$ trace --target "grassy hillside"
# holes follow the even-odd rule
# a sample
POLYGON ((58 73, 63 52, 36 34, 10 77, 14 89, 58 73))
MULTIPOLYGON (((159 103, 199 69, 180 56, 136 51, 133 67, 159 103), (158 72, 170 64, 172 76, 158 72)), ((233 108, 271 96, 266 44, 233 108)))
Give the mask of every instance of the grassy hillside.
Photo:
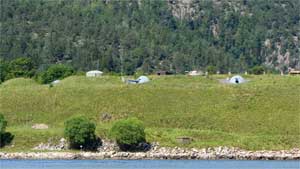
POLYGON ((247 149, 286 149, 300 146, 300 77, 267 75, 263 76, 248 76, 249 83, 238 85, 221 84, 218 80, 226 76, 213 76, 209 78, 201 77, 173 76, 153 76, 150 83, 142 85, 127 85, 121 82, 120 77, 106 76, 97 79, 75 76, 65 79, 57 86, 50 88, 46 85, 40 85, 29 79, 15 79, 7 81, 0 85, 0 112, 4 114, 9 122, 9 131, 15 134, 14 147, 5 147, 6 151, 28 150, 35 145, 41 142, 62 137, 64 121, 71 116, 82 114, 88 117, 97 123, 97 134, 103 137, 108 137, 108 130, 113 122, 117 119, 135 116, 144 121, 147 127, 147 137, 149 141, 157 141, 166 146, 178 146, 201 147, 225 145, 230 146, 236 146, 247 149), (195 141, 189 145, 180 145, 175 141, 177 136, 191 136, 195 141), (51 129, 43 131, 32 130, 31 126, 36 123, 47 123, 51 129), (112 120, 106 121, 101 119, 103 113, 112 114, 112 120))

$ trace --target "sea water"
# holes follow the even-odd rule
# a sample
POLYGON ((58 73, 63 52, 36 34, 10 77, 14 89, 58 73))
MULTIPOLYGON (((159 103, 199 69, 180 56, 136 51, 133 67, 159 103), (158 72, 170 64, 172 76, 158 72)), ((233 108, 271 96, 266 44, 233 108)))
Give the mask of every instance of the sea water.
POLYGON ((300 161, 253 161, 231 160, 0 160, 0 169, 199 169, 262 169, 300 169, 300 161))

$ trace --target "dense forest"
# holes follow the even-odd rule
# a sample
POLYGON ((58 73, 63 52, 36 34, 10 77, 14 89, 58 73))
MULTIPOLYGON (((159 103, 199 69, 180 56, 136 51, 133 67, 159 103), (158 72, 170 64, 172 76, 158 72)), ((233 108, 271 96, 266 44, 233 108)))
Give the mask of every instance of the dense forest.
POLYGON ((5 70, 3 65, 13 61, 18 58, 25 58, 30 59, 30 67, 34 67, 37 72, 47 69, 50 65, 60 63, 68 65, 79 71, 85 71, 93 69, 97 69, 107 72, 133 74, 138 71, 145 73, 152 73, 159 70, 163 70, 178 73, 190 70, 204 70, 208 67, 213 67, 222 73, 247 71, 256 66, 260 66, 273 71, 286 71, 290 68, 300 68, 300 0, 187 0, 0 0, 1 9, 0 26, 0 72, 5 70))

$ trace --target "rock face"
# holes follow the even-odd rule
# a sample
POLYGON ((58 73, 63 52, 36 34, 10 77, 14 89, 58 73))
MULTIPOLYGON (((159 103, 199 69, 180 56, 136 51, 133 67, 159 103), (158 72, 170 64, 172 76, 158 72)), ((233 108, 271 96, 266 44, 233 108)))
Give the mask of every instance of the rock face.
POLYGON ((102 140, 102 146, 100 146, 97 150, 97 151, 102 152, 118 151, 119 151, 119 149, 115 142, 107 140, 102 140))
POLYGON ((159 143, 153 143, 150 150, 146 152, 125 152, 119 151, 117 147, 114 142, 103 141, 103 146, 98 149, 98 152, 80 152, 76 153, 66 152, 34 152, 26 153, 22 152, 18 153, 8 153, 0 152, 0 159, 122 159, 127 160, 136 159, 134 160, 141 159, 192 159, 196 160, 217 159, 225 159, 248 160, 300 160, 300 148, 296 149, 276 151, 268 151, 264 150, 258 151, 251 151, 243 150, 238 148, 230 147, 223 147, 207 148, 199 149, 191 148, 193 149, 179 148, 177 147, 173 148, 163 147, 159 147, 159 143))
POLYGON ((41 143, 37 146, 32 149, 35 150, 41 150, 54 151, 58 151, 67 149, 67 143, 66 139, 62 138, 60 139, 58 144, 53 143, 52 141, 48 141, 48 143, 41 143))
POLYGON ((169 3, 172 11, 172 13, 176 18, 183 19, 187 17, 191 17, 193 16, 195 12, 195 8, 193 8, 192 3, 193 5, 193 0, 168 0, 169 3))

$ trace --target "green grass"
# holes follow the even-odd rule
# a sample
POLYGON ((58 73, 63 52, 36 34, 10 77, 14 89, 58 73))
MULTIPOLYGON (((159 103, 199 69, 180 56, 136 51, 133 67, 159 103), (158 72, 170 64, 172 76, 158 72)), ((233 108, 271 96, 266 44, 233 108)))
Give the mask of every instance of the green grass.
POLYGON ((178 76, 153 76, 151 83, 140 85, 127 85, 121 82, 120 77, 106 76, 97 79, 75 76, 64 79, 59 85, 51 88, 46 85, 40 85, 29 79, 15 79, 7 81, 0 85, 0 113, 3 113, 9 122, 8 130, 15 135, 14 147, 8 147, 3 149, 9 151, 28 150, 39 143, 44 142, 51 138, 55 139, 63 136, 63 124, 66 119, 74 115, 84 115, 97 123, 97 134, 102 137, 108 137, 109 128, 115 120, 130 117, 136 117, 143 121, 147 128, 147 137, 149 141, 159 141, 161 145, 170 146, 204 147, 215 146, 235 146, 251 150, 264 149, 285 149, 300 147, 300 77, 268 75, 260 76, 246 76, 251 82, 239 85, 220 84, 218 80, 227 76, 196 77, 178 76), (181 145, 176 142, 177 136, 190 136, 195 140, 189 145, 181 145), (32 130, 30 126, 36 123, 45 123, 50 126, 50 130, 40 131, 32 130), (102 121, 101 117, 102 113, 109 113, 113 117, 111 121, 102 121))

